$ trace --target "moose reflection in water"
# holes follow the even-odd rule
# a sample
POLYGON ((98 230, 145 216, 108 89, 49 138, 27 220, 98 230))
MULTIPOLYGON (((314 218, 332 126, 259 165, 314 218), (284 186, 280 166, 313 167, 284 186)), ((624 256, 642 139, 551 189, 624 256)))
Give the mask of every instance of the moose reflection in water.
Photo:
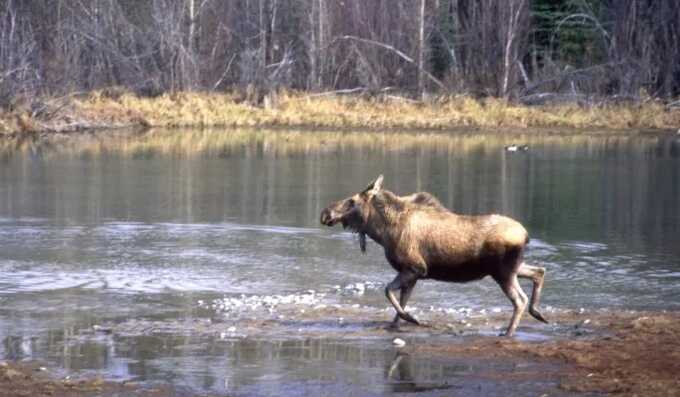
POLYGON ((514 306, 514 311, 505 335, 512 336, 528 303, 530 314, 539 321, 548 323, 537 309, 544 280, 545 269, 523 263, 523 252, 529 240, 527 231, 520 223, 501 215, 464 216, 451 213, 432 195, 423 192, 401 197, 383 189, 383 176, 381 175, 363 191, 343 200, 334 203, 322 210, 320 220, 323 225, 333 226, 339 222, 346 228, 358 233, 361 250, 365 250, 366 235, 383 247, 387 260, 399 274, 385 289, 386 296, 397 312, 391 326, 398 327, 399 318, 415 324, 419 324, 415 318, 404 310, 413 289, 419 279, 430 279, 452 282, 468 282, 490 276, 497 282, 514 306), (533 290, 530 303, 518 281, 518 277, 527 278, 533 280, 533 290), (395 290, 400 290, 400 300, 395 297, 395 290))

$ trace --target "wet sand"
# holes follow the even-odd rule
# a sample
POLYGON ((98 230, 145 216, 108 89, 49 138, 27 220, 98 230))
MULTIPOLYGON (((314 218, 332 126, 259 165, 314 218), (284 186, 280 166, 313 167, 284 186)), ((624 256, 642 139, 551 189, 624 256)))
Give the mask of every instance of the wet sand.
MULTIPOLYGON (((238 329, 229 321, 211 321, 171 324, 130 322, 114 326, 101 326, 91 332, 136 333, 135 329, 143 329, 145 333, 164 332, 184 332, 204 334, 216 334, 221 338, 248 338, 260 334, 281 338, 340 338, 387 343, 397 337, 405 341, 405 347, 394 347, 396 359, 389 371, 401 371, 400 362, 405 357, 426 357, 435 360, 482 360, 514 363, 514 371, 500 371, 494 366, 476 376, 481 379, 524 382, 539 385, 549 381, 555 385, 548 395, 587 395, 606 393, 621 395, 668 396, 680 395, 680 312, 635 312, 631 311, 563 312, 551 314, 553 325, 533 333, 538 323, 525 317, 517 337, 510 339, 493 336, 507 319, 505 314, 471 318, 453 325, 447 316, 431 315, 425 327, 405 325, 398 330, 391 330, 386 325, 387 314, 367 319, 361 310, 346 311, 330 308, 319 311, 302 313, 288 318, 238 322, 238 329)), ((119 395, 142 396, 163 396, 186 395, 192 392, 171 386, 106 381, 99 378, 69 379, 59 376, 58 369, 46 368, 35 362, 5 362, 0 364, 0 396, 114 396, 119 395)), ((418 388, 410 388, 409 392, 418 392, 418 388)))

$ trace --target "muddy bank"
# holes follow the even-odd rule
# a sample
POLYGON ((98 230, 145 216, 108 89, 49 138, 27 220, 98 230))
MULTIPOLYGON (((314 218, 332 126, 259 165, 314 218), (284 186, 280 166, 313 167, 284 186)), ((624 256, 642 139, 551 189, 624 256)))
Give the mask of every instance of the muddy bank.
POLYGON ((588 315, 572 313, 563 314, 556 320, 565 324, 573 324, 574 336, 536 343, 519 341, 514 339, 480 338, 464 344, 437 343, 416 345, 405 349, 413 354, 430 354, 436 356, 460 357, 464 356, 477 357, 520 358, 535 361, 566 364, 559 373, 561 389, 576 392, 595 392, 614 393, 623 395, 668 396, 680 395, 680 313, 648 313, 640 312, 622 313, 618 312, 588 315))

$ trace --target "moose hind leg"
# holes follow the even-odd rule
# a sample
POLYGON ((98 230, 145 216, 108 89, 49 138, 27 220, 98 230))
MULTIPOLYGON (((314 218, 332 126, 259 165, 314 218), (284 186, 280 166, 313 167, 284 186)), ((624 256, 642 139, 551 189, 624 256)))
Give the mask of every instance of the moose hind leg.
POLYGON ((496 280, 506 295, 512 302, 514 309, 510 323, 504 335, 507 336, 513 336, 516 329, 527 305, 528 299, 526 295, 521 288, 517 279, 517 275, 514 273, 501 279, 496 279, 496 280))
MULTIPOLYGON (((407 286, 400 289, 400 295, 399 302, 403 310, 405 310, 408 301, 414 288, 417 280, 407 286)), ((390 326, 392 328, 398 328, 398 325, 400 317, 399 314, 396 314, 390 326)))
MULTIPOLYGON (((394 291, 404 288, 412 287, 418 279, 418 275, 410 272, 403 272, 398 274, 394 280, 386 286, 385 291, 386 296, 397 312, 397 316, 404 320, 415 324, 420 325, 418 321, 413 316, 406 312, 404 310, 402 306, 395 296, 394 291)), ((403 292, 401 297, 403 298, 403 292)))
POLYGON ((544 281, 545 268, 536 266, 530 266, 523 262, 518 269, 518 276, 522 278, 527 278, 533 280, 533 288, 531 298, 529 305, 529 313, 536 319, 545 323, 549 323, 541 313, 540 313, 537 307, 539 303, 544 281))

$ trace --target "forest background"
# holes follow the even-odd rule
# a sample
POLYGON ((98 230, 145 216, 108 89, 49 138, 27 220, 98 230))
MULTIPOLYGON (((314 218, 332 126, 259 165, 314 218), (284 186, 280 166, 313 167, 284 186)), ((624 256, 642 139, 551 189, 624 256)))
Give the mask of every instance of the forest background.
MULTIPOLYGON (((194 0, 0 0, 0 109, 18 120, 4 129, 35 129, 35 123, 51 118, 71 102, 63 100, 87 93, 118 100, 125 92, 140 98, 155 98, 174 93, 230 93, 232 102, 271 108, 278 107, 280 93, 302 92, 308 98, 343 95, 390 98, 408 102, 455 96, 471 98, 484 106, 486 97, 517 105, 550 105, 566 103, 583 107, 613 104, 637 105, 654 102, 658 112, 666 113, 680 106, 680 4, 677 0, 194 0)), ((139 114, 128 118, 144 119, 142 123, 154 124, 153 116, 139 114)), ((668 128, 680 118, 667 116, 659 126, 668 128)))

